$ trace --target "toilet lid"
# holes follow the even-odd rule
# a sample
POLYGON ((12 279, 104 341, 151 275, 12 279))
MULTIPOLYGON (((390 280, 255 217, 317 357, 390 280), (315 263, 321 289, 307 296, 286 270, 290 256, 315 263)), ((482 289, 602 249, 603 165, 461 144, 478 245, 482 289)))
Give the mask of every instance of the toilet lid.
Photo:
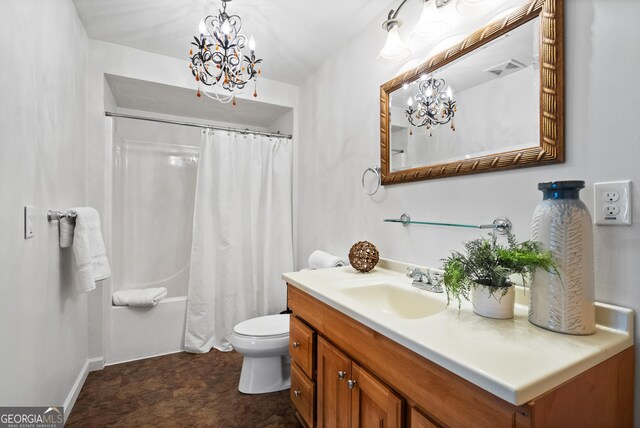
POLYGON ((289 314, 281 314, 277 315, 272 315, 254 318, 241 322, 234 327, 234 331, 238 334, 246 336, 272 336, 285 334, 289 334, 289 314))

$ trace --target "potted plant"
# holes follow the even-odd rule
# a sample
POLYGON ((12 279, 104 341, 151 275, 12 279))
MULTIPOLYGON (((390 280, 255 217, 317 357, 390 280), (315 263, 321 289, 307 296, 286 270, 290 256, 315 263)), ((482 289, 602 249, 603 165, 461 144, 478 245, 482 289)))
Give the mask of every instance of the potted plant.
POLYGON ((509 278, 512 274, 519 274, 522 278, 524 284, 534 273, 537 268, 557 272, 555 264, 549 251, 542 251, 540 243, 533 241, 517 242, 515 236, 509 232, 506 236, 507 245, 498 244, 498 236, 494 233, 490 233, 488 238, 481 238, 464 243, 464 254, 454 250, 449 257, 444 260, 444 273, 443 277, 444 287, 446 291, 448 304, 453 300, 457 300, 459 310, 463 299, 472 301, 475 313, 486 317, 502 319, 512 318, 515 298, 514 287, 509 278))

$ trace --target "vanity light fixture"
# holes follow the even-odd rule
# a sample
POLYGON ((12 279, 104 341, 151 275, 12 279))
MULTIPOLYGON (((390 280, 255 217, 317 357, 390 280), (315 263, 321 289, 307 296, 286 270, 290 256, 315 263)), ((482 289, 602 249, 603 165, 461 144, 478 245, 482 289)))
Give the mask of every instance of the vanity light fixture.
MULTIPOLYGON (((384 46, 377 57, 380 62, 393 62, 407 59, 411 54, 411 50, 403 41, 398 31, 402 23, 397 17, 399 12, 407 0, 403 0, 396 10, 391 9, 386 19, 381 26, 388 32, 386 41, 384 46)), ((432 35, 436 37, 446 32, 449 26, 440 16, 438 9, 443 6, 447 5, 452 0, 420 0, 424 2, 423 9, 421 16, 413 31, 416 36, 423 37, 427 35, 432 35)))
POLYGON ((199 36, 194 36, 193 47, 189 50, 191 72, 198 84, 197 97, 201 96, 202 92, 209 97, 224 103, 232 101, 235 106, 235 93, 243 90, 248 82, 254 80, 254 91, 253 96, 257 98, 256 82, 258 77, 261 73, 260 64, 262 60, 255 57, 255 41, 252 35, 248 40, 242 32, 242 21, 239 15, 230 15, 226 12, 227 2, 232 0, 222 0, 222 6, 217 15, 208 15, 199 24, 199 36), (231 94, 209 93, 201 90, 200 83, 211 87, 218 84, 231 94), (247 44, 250 52, 247 56, 243 50, 247 44))
POLYGON ((449 123, 452 131, 455 131, 455 126, 453 120, 457 109, 455 100, 453 100, 451 86, 447 87, 445 80, 423 75, 418 82, 418 93, 414 95, 410 95, 407 101, 408 106, 405 113, 410 124, 416 127, 421 127, 426 126, 431 136, 431 127, 438 125, 443 125, 449 123))
POLYGON ((440 13, 439 7, 440 7, 447 3, 443 3, 439 6, 437 6, 437 1, 431 1, 427 0, 424 1, 421 15, 413 30, 412 36, 417 37, 435 39, 446 33, 451 27, 451 25, 443 19, 440 13))

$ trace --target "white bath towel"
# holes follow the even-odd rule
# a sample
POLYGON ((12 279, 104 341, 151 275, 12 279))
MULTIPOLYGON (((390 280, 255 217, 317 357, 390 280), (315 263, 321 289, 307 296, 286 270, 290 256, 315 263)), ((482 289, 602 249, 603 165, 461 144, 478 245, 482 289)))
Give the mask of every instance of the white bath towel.
POLYGON ((99 214, 94 208, 86 207, 78 207, 70 209, 76 216, 73 243, 73 250, 75 261, 75 266, 78 278, 77 289, 82 292, 87 292, 93 290, 96 286, 95 281, 99 281, 107 278, 111 276, 109 262, 106 256, 106 251, 101 231, 99 214))
POLYGON ((341 258, 325 252, 320 250, 316 250, 309 256, 308 263, 309 267, 313 269, 318 269, 345 266, 347 261, 341 258))
POLYGON ((72 246, 75 226, 75 218, 68 218, 64 217, 59 220, 59 244, 60 248, 68 248, 72 246))
POLYGON ((113 293, 112 300, 114 306, 154 306, 166 297, 167 293, 167 289, 164 286, 159 288, 134 289, 118 291, 113 293))

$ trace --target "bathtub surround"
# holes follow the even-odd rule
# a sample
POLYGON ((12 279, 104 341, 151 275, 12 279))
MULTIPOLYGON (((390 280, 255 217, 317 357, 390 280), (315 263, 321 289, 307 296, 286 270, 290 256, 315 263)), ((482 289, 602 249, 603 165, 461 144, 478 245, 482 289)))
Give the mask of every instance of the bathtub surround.
POLYGON ((280 279, 281 273, 293 268, 291 205, 291 139, 247 135, 231 132, 206 130, 201 133, 203 138, 197 178, 191 257, 185 349, 190 352, 208 352, 212 347, 224 351, 232 350, 228 339, 237 323, 254 317, 278 313, 286 307, 286 290, 280 279))
POLYGON ((0 7, 0 50, 4 58, 0 70, 0 225, 0 343, 0 406, 64 406, 65 417, 69 413, 91 365, 88 360, 87 295, 76 292, 72 252, 59 247, 58 223, 47 221, 47 209, 87 205, 87 183, 89 176, 87 167, 88 41, 72 1, 29 0, 25 1, 3 1, 0 7), (23 208, 26 204, 34 207, 34 237, 26 241, 23 236, 23 208))

